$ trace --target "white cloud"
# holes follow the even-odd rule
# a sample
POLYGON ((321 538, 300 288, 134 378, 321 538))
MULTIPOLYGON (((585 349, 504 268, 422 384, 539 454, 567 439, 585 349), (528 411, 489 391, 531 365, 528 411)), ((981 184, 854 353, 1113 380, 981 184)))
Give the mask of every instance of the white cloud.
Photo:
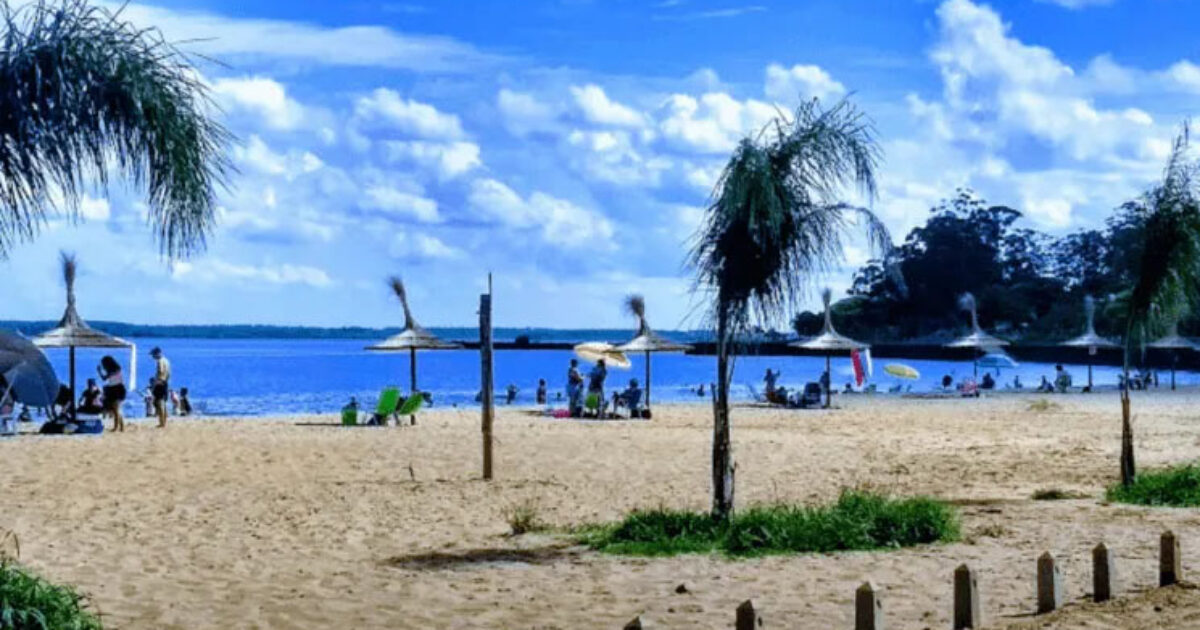
POLYGON ((85 195, 81 199, 79 205, 79 213, 85 220, 94 221, 107 221, 111 215, 111 210, 108 200, 103 198, 95 198, 85 195))
POLYGON ((515 135, 522 136, 532 132, 554 130, 556 114, 552 107, 540 101, 531 94, 518 92, 503 88, 497 93, 497 107, 503 119, 503 123, 508 130, 515 135))
POLYGON ((376 186, 364 190, 365 200, 361 203, 364 207, 381 211, 394 215, 415 220, 424 223, 437 223, 441 221, 437 202, 422 196, 385 186, 376 186))
POLYGON ((843 94, 847 91, 842 84, 831 77, 825 70, 815 65, 794 65, 790 69, 778 64, 770 64, 766 70, 764 92, 767 97, 781 103, 794 103, 797 99, 806 100, 816 97, 823 100, 843 94))
POLYGON ((1182 60, 1169 67, 1165 73, 1169 81, 1173 82, 1176 87, 1192 93, 1200 94, 1200 66, 1186 60, 1182 60))
POLYGON ((218 102, 229 111, 246 111, 258 116, 267 127, 277 130, 291 130, 299 127, 304 118, 304 110, 300 104, 287 96, 285 86, 272 79, 258 76, 252 77, 219 79, 212 83, 212 90, 218 102))
POLYGON ((713 153, 729 153, 742 138, 759 130, 777 115, 775 108, 764 102, 751 99, 739 102, 728 93, 706 93, 698 99, 684 94, 675 94, 669 97, 659 112, 659 130, 666 141, 675 148, 688 152, 713 153))
POLYGON ((302 175, 313 173, 324 167, 323 161, 314 154, 308 151, 293 149, 284 154, 276 153, 257 135, 251 135, 246 144, 234 146, 232 153, 234 161, 252 171, 264 174, 281 176, 290 181, 302 175))
POLYGON ((442 181, 453 179, 482 166, 480 155, 480 147, 475 143, 463 141, 444 143, 421 141, 390 141, 385 144, 388 158, 394 161, 407 161, 414 162, 436 173, 442 181))
POLYGON ((572 168, 586 175, 591 180, 626 186, 659 186, 661 174, 673 166, 669 159, 652 155, 646 155, 635 146, 634 136, 624 130, 593 131, 575 130, 567 136, 564 152, 572 168))
POLYGON ((355 26, 328 28, 304 23, 279 20, 233 18, 211 12, 176 10, 136 3, 126 4, 117 0, 102 0, 102 4, 112 9, 121 9, 123 18, 143 27, 156 27, 162 31, 167 42, 188 42, 187 51, 224 58, 233 55, 298 61, 310 64, 337 66, 372 66, 433 73, 474 71, 503 61, 496 56, 484 53, 470 45, 447 37, 408 35, 380 26, 355 26))
POLYGON ((1070 9, 1082 9, 1095 6, 1106 6, 1111 4, 1116 0, 1038 0, 1040 1, 1056 5, 1070 9))
POLYGON ((395 236, 389 248, 389 252, 391 256, 398 259, 414 261, 443 261, 456 260, 465 257, 465 253, 459 249, 448 245, 435 236, 421 233, 400 233, 395 236))
POLYGON ((207 257, 194 262, 175 262, 172 271, 172 278, 178 281, 213 283, 221 283, 231 281, 239 281, 250 284, 291 285, 305 285, 318 288, 329 287, 333 282, 324 270, 311 266, 287 264, 277 265, 260 265, 238 264, 211 257, 207 257))
POLYGON ((434 106, 409 99, 402 98, 397 92, 386 88, 378 88, 368 96, 360 98, 355 105, 355 116, 360 119, 398 130, 406 134, 426 139, 445 140, 457 140, 465 136, 458 116, 441 112, 434 106))
POLYGON ((576 104, 586 121, 600 125, 637 128, 645 124, 643 116, 631 108, 611 100, 600 86, 590 84, 581 87, 577 86, 570 87, 570 92, 576 104))
POLYGON ((614 231, 611 223, 605 216, 582 208, 568 201, 540 192, 535 192, 525 199, 506 185, 494 179, 481 179, 473 182, 468 197, 468 203, 475 213, 482 218, 516 229, 537 231, 545 242, 560 247, 588 246, 597 249, 614 249, 615 245, 612 240, 614 231))

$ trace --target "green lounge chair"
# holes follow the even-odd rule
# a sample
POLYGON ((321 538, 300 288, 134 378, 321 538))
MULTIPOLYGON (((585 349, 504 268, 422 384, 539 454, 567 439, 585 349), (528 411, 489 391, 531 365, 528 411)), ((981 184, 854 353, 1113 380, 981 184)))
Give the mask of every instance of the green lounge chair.
POLYGON ((389 417, 396 413, 401 396, 399 388, 395 387, 387 387, 381 394, 377 406, 377 408, 368 424, 380 425, 384 423, 389 417))
POLYGON ((594 392, 592 392, 587 394, 584 403, 585 412, 593 412, 596 418, 601 418, 604 405, 600 395, 594 392))
POLYGON ((396 414, 399 417, 415 415, 423 405, 424 401, 424 397, 418 392, 413 392, 405 401, 396 414))

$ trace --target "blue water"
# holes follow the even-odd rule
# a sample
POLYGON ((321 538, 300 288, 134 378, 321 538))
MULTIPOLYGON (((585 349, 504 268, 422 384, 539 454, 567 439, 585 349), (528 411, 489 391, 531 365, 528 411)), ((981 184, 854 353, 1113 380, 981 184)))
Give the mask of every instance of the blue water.
MULTIPOLYGON (((365 352, 362 340, 285 340, 137 339, 139 388, 144 388, 154 368, 147 351, 155 345, 161 346, 173 364, 173 388, 188 387, 195 407, 210 415, 262 415, 335 412, 353 395, 369 407, 383 387, 394 384, 408 390, 408 355, 365 352)), ((418 353, 419 388, 433 392, 436 406, 473 405, 480 379, 480 363, 478 351, 458 350, 418 353)), ((528 350, 500 350, 495 353, 497 400, 503 401, 503 390, 510 382, 521 388, 516 404, 533 405, 538 377, 548 380, 551 401, 564 386, 570 351, 528 350)), ((714 380, 715 358, 661 353, 653 357, 652 398, 656 401, 702 401, 693 391, 694 387, 714 380)), ((733 394, 737 399, 750 399, 750 384, 761 390, 763 373, 768 367, 783 372, 780 383, 790 389, 817 379, 824 368, 824 358, 747 356, 736 359, 733 394)), ((915 391, 931 391, 947 373, 957 380, 972 373, 970 362, 915 360, 902 362, 919 370, 922 378, 910 383, 915 391)), ((1014 370, 1004 370, 996 380, 1003 386, 1018 373, 1026 387, 1035 387, 1043 374, 1053 379, 1053 364, 1024 363, 1014 370)), ((80 390, 86 377, 95 375, 95 366, 105 351, 78 349, 77 355, 80 390)), ((643 356, 634 356, 631 371, 610 370, 608 385, 612 390, 632 378, 644 379, 643 356)), ((851 379, 852 369, 848 358, 833 359, 834 384, 839 388, 851 379)), ((874 381, 882 391, 899 382, 881 370, 893 359, 876 359, 874 381)), ((1114 367, 1095 367, 1094 380, 1098 386, 1116 386, 1118 370, 1114 367)), ((67 375, 67 350, 47 351, 64 383, 67 375)), ((1086 366, 1067 365, 1076 385, 1086 384, 1086 366)), ((1200 384, 1200 373, 1179 372, 1176 380, 1182 384, 1200 384)), ((140 397, 130 395, 128 414, 141 415, 140 397)), ((113 353, 128 374, 128 351, 113 353)), ((1165 386, 1168 376, 1165 372, 1159 377, 1165 386)))

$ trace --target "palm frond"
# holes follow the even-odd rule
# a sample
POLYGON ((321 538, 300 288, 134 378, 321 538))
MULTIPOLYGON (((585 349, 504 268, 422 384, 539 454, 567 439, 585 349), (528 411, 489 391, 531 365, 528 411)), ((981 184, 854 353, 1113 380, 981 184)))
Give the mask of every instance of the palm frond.
POLYGON ((183 257, 202 249, 214 222, 216 189, 225 186, 231 167, 225 153, 232 136, 211 115, 216 109, 188 58, 153 29, 140 29, 109 10, 89 5, 86 0, 37 0, 29 4, 0 4, 0 35, 5 43, 0 51, 0 213, 0 258, 19 242, 35 237, 50 211, 63 211, 74 220, 81 197, 90 185, 106 189, 114 172, 146 191, 149 219, 162 252, 170 258, 183 257))
POLYGON ((1161 183, 1143 195, 1142 203, 1146 209, 1141 252, 1135 271, 1135 280, 1127 302, 1127 351, 1135 344, 1144 345, 1152 336, 1162 331, 1170 322, 1177 321, 1200 302, 1200 190, 1197 179, 1197 163, 1191 160, 1189 154, 1190 130, 1186 123, 1175 141, 1161 183))
POLYGON ((768 126, 765 141, 744 138, 734 152, 718 181, 689 262, 697 271, 697 285, 715 291, 717 307, 734 332, 745 331, 755 319, 766 326, 783 318, 804 296, 821 273, 831 270, 844 256, 844 238, 856 227, 865 233, 872 250, 889 251, 890 238, 884 224, 868 209, 845 203, 839 197, 854 186, 870 201, 876 192, 874 172, 879 158, 873 128, 867 119, 846 100, 825 111, 814 101, 802 105, 791 120, 778 120, 768 126))
POLYGON ((968 312, 971 317, 971 324, 973 332, 981 329, 978 322, 977 305, 977 301, 973 294, 969 292, 965 292, 958 298, 958 306, 960 310, 968 312))
POLYGON ((389 286, 400 302, 405 316, 405 329, 416 328, 417 326, 410 309, 407 297, 405 286, 402 280, 399 276, 391 276, 388 280, 389 286))

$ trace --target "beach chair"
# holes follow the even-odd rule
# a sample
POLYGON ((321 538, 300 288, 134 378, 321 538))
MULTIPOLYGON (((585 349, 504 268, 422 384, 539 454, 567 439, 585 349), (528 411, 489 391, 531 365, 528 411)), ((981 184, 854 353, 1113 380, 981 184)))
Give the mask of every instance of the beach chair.
POLYGON ((978 384, 972 379, 966 379, 959 385, 958 390, 959 394, 963 397, 980 397, 980 390, 978 384))
POLYGON ((415 426, 415 415, 421 408, 425 401, 424 396, 419 392, 414 392, 407 398, 404 401, 396 412, 396 416, 401 419, 405 417, 412 417, 412 422, 415 426))
POLYGON ((597 418, 602 418, 605 405, 601 395, 595 392, 589 392, 586 396, 584 402, 584 414, 591 413, 597 418))
POLYGON ((632 396, 618 395, 616 399, 616 405, 612 411, 615 415, 621 405, 628 409, 630 418, 633 419, 642 417, 641 401, 642 397, 642 390, 639 389, 634 392, 632 396))
POLYGON ((803 391, 800 396, 797 406, 801 408, 820 406, 822 402, 823 389, 819 383, 813 382, 806 383, 803 391))
POLYGON ((379 399, 376 410, 367 424, 372 425, 381 425, 386 424, 387 419, 395 414, 401 398, 400 390, 396 387, 388 387, 383 390, 379 399))

